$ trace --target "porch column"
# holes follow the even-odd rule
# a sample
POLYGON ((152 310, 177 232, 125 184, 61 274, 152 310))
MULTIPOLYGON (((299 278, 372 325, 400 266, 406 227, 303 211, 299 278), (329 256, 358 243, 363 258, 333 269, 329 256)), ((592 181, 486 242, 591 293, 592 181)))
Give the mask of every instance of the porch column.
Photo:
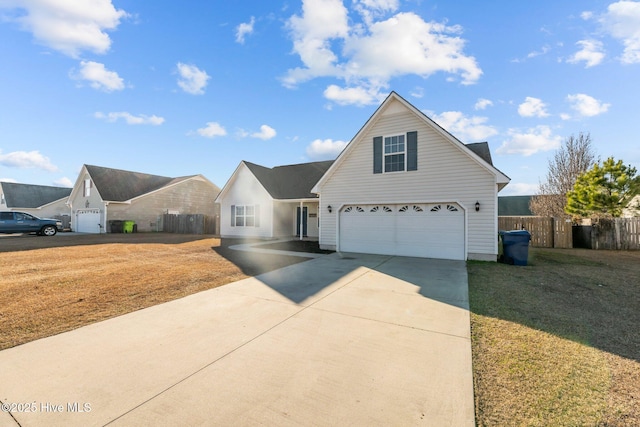
POLYGON ((299 240, 303 240, 303 203, 304 202, 300 201, 300 205, 299 210, 300 208, 299 223, 299 229, 300 231, 299 236, 299 240))

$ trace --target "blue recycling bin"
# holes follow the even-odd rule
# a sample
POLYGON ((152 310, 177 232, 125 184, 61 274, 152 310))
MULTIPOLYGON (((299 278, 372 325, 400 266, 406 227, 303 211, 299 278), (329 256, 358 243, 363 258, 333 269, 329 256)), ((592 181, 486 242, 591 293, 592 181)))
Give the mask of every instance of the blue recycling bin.
POLYGON ((503 262, 514 265, 523 266, 527 266, 529 241, 531 240, 531 234, 526 230, 514 230, 510 231, 498 231, 502 242, 502 258, 503 262))

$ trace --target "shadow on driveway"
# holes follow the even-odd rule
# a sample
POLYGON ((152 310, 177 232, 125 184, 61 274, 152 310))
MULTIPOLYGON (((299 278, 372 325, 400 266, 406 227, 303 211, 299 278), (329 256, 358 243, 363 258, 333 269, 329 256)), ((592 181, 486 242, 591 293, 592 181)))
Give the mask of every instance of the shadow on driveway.
MULTIPOLYGON (((254 276, 269 272, 277 269, 309 260, 310 258, 299 256, 293 256, 278 254, 269 254, 231 249, 230 247, 235 245, 255 243, 266 243, 262 240, 232 239, 225 238, 220 240, 220 245, 212 247, 212 250, 237 266, 245 274, 249 276, 254 276)), ((279 243, 259 246, 262 248, 276 249, 297 252, 321 253, 317 242, 277 242, 279 243), (271 245, 277 245, 272 248, 271 245)))
POLYGON ((311 263, 300 265, 295 265, 310 258, 233 250, 228 247, 249 242, 225 239, 219 248, 212 248, 217 252, 241 268, 244 273, 252 276, 289 301, 302 305, 306 305, 331 292, 333 284, 346 278, 363 276, 363 279, 372 290, 386 288, 391 281, 396 292, 423 296, 430 299, 468 310, 467 276, 465 263, 461 261, 453 261, 381 255, 336 253, 320 250, 317 243, 300 241, 280 242, 273 245, 259 245, 259 249, 271 249, 275 247, 281 250, 325 254, 311 263))

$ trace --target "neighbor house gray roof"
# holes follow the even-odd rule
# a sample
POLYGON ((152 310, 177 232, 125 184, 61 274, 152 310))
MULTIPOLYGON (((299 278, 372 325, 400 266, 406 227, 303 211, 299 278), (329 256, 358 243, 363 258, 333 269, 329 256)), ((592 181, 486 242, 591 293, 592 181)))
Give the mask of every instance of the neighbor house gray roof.
POLYGON ((474 143, 465 144, 468 148, 484 160, 484 161, 493 166, 492 159, 488 143, 486 142, 480 142, 474 143))
POLYGON ((162 188, 168 185, 182 181, 192 177, 192 176, 173 178, 109 168, 89 165, 84 165, 91 177, 96 188, 104 201, 117 201, 124 202, 162 188))
POLYGON ((532 216, 533 214, 530 209, 529 204, 532 196, 528 195, 523 196, 498 196, 498 216, 532 216))
POLYGON ((67 197, 71 194, 72 188, 36 185, 2 182, 2 190, 5 197, 5 201, 8 208, 37 208, 67 197))
POLYGON ((325 161, 279 166, 273 168, 269 168, 245 161, 245 164, 271 196, 273 199, 298 199, 313 198, 318 197, 310 191, 334 162, 332 161, 325 161))

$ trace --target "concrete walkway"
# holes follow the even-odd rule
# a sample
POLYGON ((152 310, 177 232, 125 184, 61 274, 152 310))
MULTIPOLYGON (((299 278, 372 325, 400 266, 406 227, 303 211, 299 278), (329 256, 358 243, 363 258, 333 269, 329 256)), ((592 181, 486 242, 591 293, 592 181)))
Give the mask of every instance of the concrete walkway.
POLYGON ((0 399, 3 403, 0 426, 48 426, 293 425, 318 426, 351 425, 385 425, 474 426, 474 414, 467 281, 465 262, 365 255, 332 254, 197 294, 0 352, 0 399))

